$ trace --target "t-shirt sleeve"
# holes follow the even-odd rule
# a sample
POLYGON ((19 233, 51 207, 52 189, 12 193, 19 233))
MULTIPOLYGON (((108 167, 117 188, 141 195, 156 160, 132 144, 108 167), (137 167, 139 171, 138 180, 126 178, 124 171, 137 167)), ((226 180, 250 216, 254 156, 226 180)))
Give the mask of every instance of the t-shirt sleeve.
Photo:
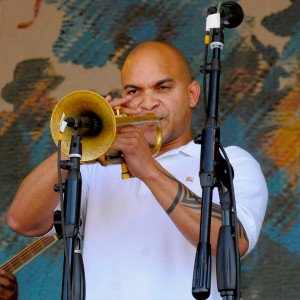
POLYGON ((237 214, 239 220, 243 226, 247 235, 249 242, 249 247, 246 255, 254 248, 257 242, 262 226, 267 206, 268 196, 268 191, 266 181, 259 164, 253 157, 253 156, 246 151, 236 146, 232 146, 225 149, 230 162, 234 170, 234 179, 233 181, 235 194, 237 214))

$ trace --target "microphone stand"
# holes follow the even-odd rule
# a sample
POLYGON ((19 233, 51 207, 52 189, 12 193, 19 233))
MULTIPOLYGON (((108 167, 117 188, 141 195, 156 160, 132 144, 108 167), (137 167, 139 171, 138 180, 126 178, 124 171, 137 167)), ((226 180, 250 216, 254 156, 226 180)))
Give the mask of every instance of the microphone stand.
POLYGON ((61 162, 61 167, 69 170, 64 187, 64 214, 65 212, 64 220, 64 224, 62 224, 63 234, 66 239, 66 245, 64 260, 62 291, 62 299, 67 300, 78 300, 85 299, 85 279, 83 262, 81 252, 81 236, 79 235, 80 219, 81 195, 82 182, 80 170, 80 161, 82 153, 82 148, 81 137, 75 130, 70 146, 70 161, 65 161, 61 162))
MULTIPOLYGON (((236 239, 236 223, 234 222, 232 209, 233 207, 232 191, 233 187, 229 181, 228 187, 221 183, 219 187, 220 202, 222 211, 222 225, 219 231, 217 250, 217 279, 218 289, 223 299, 230 300, 239 299, 239 283, 240 265, 238 245, 236 239)), ((226 175, 232 172, 230 167, 223 170, 226 175)), ((233 178, 230 174, 229 177, 233 178)))
POLYGON ((202 191, 202 199, 201 218, 199 242, 197 246, 194 269, 192 291, 193 297, 199 300, 206 299, 210 296, 211 273, 211 256, 210 233, 213 189, 218 186, 222 215, 222 225, 219 233, 217 251, 217 269, 218 289, 224 299, 235 299, 236 293, 236 259, 236 250, 233 238, 235 233, 231 224, 232 216, 231 207, 231 198, 229 191, 233 190, 228 182, 229 180, 224 176, 231 172, 230 167, 224 166, 224 160, 220 153, 220 128, 218 120, 218 109, 219 91, 221 67, 220 54, 224 44, 224 40, 223 25, 218 28, 214 28, 212 32, 211 42, 212 54, 212 61, 209 67, 210 78, 207 111, 207 117, 202 133, 201 140, 197 142, 201 144, 200 169, 199 174, 202 191))

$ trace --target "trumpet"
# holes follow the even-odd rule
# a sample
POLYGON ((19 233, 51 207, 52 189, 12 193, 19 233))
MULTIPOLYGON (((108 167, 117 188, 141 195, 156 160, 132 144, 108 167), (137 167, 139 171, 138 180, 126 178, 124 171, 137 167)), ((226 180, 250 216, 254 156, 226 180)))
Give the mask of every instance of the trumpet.
MULTIPOLYGON (((116 135, 117 127, 138 125, 143 124, 148 124, 153 123, 156 127, 156 137, 154 145, 149 146, 152 156, 155 157, 161 148, 162 138, 162 130, 160 120, 155 114, 147 114, 143 116, 128 115, 120 112, 121 107, 112 108, 105 98, 94 92, 86 90, 79 90, 66 95, 57 103, 52 113, 50 121, 50 130, 54 143, 58 146, 61 119, 64 114, 66 120, 69 118, 83 118, 92 116, 99 123, 101 128, 97 132, 85 131, 81 134, 82 140, 82 150, 81 163, 88 163, 98 161, 104 166, 111 164, 121 164, 122 170, 122 178, 124 179, 132 177, 126 166, 123 155, 120 151, 113 151, 111 148, 116 135)), ((72 129, 67 127, 61 140, 61 149, 62 153, 69 157, 70 146, 73 133, 72 129)))

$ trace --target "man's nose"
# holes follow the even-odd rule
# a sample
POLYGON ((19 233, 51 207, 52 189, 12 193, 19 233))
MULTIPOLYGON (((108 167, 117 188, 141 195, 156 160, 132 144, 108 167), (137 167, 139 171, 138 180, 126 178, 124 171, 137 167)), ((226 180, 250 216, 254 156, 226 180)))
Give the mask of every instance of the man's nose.
POLYGON ((156 94, 150 91, 146 91, 148 92, 144 92, 144 93, 141 98, 142 98, 140 103, 139 106, 140 107, 145 110, 150 111, 157 107, 159 102, 156 94))

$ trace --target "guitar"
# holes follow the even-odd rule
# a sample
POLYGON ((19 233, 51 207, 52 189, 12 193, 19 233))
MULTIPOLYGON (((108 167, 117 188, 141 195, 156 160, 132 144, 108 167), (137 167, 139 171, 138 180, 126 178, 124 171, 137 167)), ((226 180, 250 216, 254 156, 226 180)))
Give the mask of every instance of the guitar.
POLYGON ((21 268, 27 264, 40 254, 51 246, 55 243, 60 239, 58 236, 54 235, 46 237, 44 237, 40 238, 29 245, 22 250, 13 257, 6 262, 0 266, 0 268, 10 272, 14 273, 21 269, 21 268))

